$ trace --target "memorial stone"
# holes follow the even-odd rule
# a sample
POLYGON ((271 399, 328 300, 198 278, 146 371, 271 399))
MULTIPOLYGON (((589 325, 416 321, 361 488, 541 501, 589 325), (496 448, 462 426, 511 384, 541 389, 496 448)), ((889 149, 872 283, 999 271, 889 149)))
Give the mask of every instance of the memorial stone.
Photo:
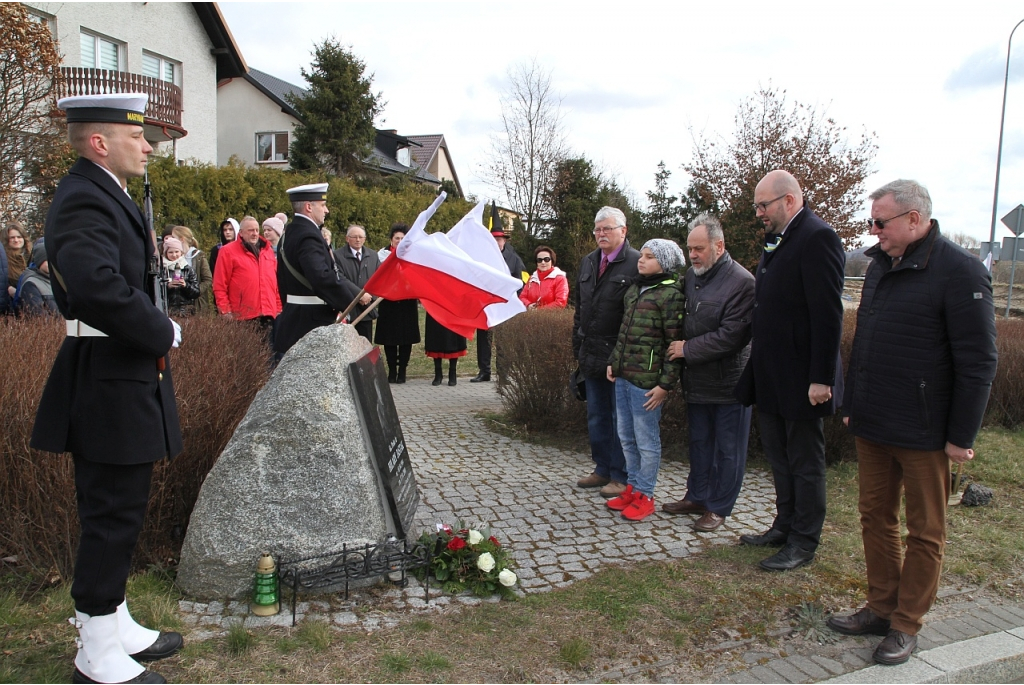
MULTIPOLYGON (((405 478, 396 470, 394 483, 379 477, 376 462, 368 442, 375 430, 363 428, 348 368, 374 348, 348 324, 316 328, 289 350, 264 388, 257 395, 216 464, 205 479, 184 540, 176 582, 188 596, 200 598, 242 598, 251 593, 256 562, 264 550, 286 559, 306 557, 382 541, 393 535, 413 539, 419 533, 411 529, 417 499, 410 465, 405 478), (386 496, 396 488, 405 489, 401 506, 386 496)), ((374 400, 393 415, 392 437, 402 438, 389 389, 385 396, 374 400)), ((409 464, 402 440, 402 454, 392 453, 388 460, 395 456, 409 464)), ((364 362, 371 372, 367 382, 372 383, 373 362, 364 362)))

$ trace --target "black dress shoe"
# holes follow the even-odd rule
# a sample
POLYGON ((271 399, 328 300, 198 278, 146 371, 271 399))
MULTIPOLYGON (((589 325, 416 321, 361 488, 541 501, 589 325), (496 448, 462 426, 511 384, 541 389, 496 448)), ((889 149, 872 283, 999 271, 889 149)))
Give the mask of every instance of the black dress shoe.
POLYGON ((490 373, 479 372, 477 376, 473 377, 470 381, 472 383, 484 382, 488 382, 491 380, 490 373))
POLYGON ((137 653, 130 655, 134 660, 142 662, 160 660, 171 656, 180 650, 183 646, 183 638, 178 632, 160 632, 159 636, 155 642, 147 648, 137 653))
POLYGON ((775 571, 784 571, 793 570, 809 563, 816 557, 814 552, 804 550, 793 544, 788 544, 773 556, 761 561, 760 566, 766 570, 775 571))
POLYGON ((873 654, 874 662, 885 665, 897 665, 907 662, 917 645, 917 636, 908 634, 895 629, 890 629, 887 635, 876 648, 873 654))
POLYGON ((837 632, 848 635, 875 635, 886 636, 890 628, 890 620, 877 617, 869 608, 865 607, 848 616, 830 616, 826 622, 831 629, 837 632))
POLYGON ((788 538, 788 534, 773 528, 764 533, 759 535, 744 535, 740 536, 740 540, 741 544, 753 546, 782 546, 786 544, 788 538))

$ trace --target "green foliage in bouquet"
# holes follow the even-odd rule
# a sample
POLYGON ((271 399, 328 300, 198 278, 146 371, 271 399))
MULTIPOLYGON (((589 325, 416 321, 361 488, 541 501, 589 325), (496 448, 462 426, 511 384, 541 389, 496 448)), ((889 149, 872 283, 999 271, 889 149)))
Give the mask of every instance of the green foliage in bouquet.
POLYGON ((434 577, 446 592, 459 593, 469 589, 477 596, 489 596, 496 593, 507 599, 516 598, 513 589, 518 581, 516 574, 511 570, 512 562, 506 550, 488 528, 470 529, 460 522, 458 531, 445 524, 439 524, 437 532, 424 532, 418 541, 433 550, 433 559, 430 567, 416 570, 416 576, 422 580, 428 572, 434 577))

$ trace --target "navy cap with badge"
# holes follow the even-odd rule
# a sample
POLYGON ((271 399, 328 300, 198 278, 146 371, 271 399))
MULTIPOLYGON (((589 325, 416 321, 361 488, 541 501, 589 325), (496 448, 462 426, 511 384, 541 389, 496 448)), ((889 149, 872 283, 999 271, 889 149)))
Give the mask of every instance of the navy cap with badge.
POLYGON ((116 123, 143 126, 145 110, 148 103, 149 95, 144 93, 120 93, 114 94, 73 96, 60 99, 57 103, 58 108, 66 111, 68 123, 116 123))
POLYGON ((317 184, 309 184, 291 188, 286 191, 291 202, 314 202, 327 200, 328 183, 321 183, 317 184))

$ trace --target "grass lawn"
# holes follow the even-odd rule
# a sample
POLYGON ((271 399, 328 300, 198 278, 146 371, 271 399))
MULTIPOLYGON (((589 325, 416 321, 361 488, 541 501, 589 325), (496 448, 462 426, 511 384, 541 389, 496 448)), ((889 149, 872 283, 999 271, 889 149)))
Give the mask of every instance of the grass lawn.
MULTIPOLYGON (((856 607, 864 601, 865 581, 858 517, 856 464, 840 464, 828 470, 829 511, 819 555, 813 565, 785 574, 768 574, 755 567, 765 551, 737 546, 715 547, 700 555, 676 561, 608 567, 588 579, 559 590, 532 595, 515 602, 487 603, 455 613, 410 617, 396 627, 373 632, 334 629, 312 620, 292 629, 232 630, 222 637, 190 642, 180 656, 158 663, 155 669, 173 682, 520 682, 595 679, 612 663, 642 665, 670 656, 689 665, 692 679, 706 675, 714 657, 700 648, 726 639, 754 637, 771 644, 780 625, 806 629, 820 626, 823 612, 856 607)), ((976 461, 967 468, 970 477, 996 491, 991 506, 977 508, 951 507, 943 586, 980 586, 985 592, 1021 599, 1024 567, 1024 434, 989 428, 978 438, 976 461)), ((66 584, 34 591, 25 579, 9 574, 0 578, 0 623, 4 632, 0 673, 1 682, 67 682, 74 653, 74 631, 66 621, 73 611, 66 584)), ((181 626, 175 612, 178 597, 165 574, 153 572, 133 577, 129 590, 135 615, 168 629, 181 626)))

